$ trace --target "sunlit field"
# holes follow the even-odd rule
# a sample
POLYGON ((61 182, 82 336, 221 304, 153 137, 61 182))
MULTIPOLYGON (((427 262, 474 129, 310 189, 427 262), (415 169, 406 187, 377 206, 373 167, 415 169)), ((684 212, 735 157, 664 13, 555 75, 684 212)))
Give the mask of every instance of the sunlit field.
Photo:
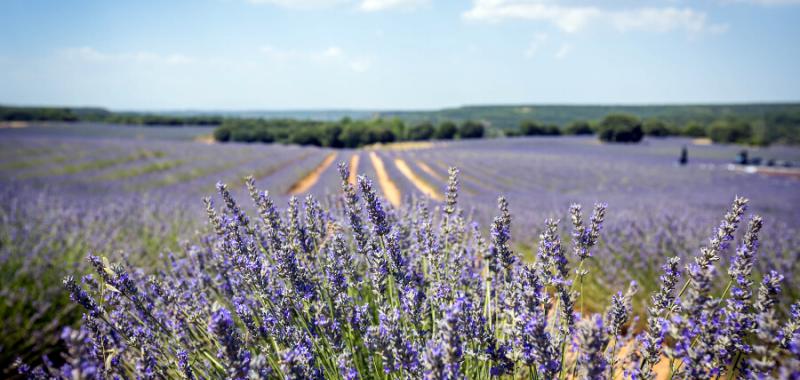
POLYGON ((800 379, 800 0, 196 0, 192 1, 0 0, 0 380, 735 380, 800 379))
MULTIPOLYGON (((773 294, 775 318, 790 317, 789 306, 799 295, 800 181, 797 172, 747 173, 730 165, 742 146, 697 144, 689 138, 647 138, 640 144, 602 144, 594 137, 492 139, 378 146, 361 149, 331 149, 270 144, 209 144, 195 140, 204 133, 158 134, 170 128, 139 128, 101 133, 89 126, 79 130, 40 128, 0 130, 0 242, 2 367, 11 368, 15 360, 40 365, 45 354, 57 365, 87 366, 90 360, 125 362, 108 373, 131 373, 136 365, 159 363, 153 370, 166 376, 209 377, 283 376, 346 378, 349 372, 388 377, 464 371, 479 379, 497 371, 512 377, 547 378, 557 372, 574 373, 587 364, 569 352, 589 340, 593 326, 580 321, 595 313, 605 313, 612 297, 624 321, 604 320, 616 328, 607 364, 621 374, 628 360, 639 360, 642 371, 678 371, 689 355, 677 349, 645 359, 621 355, 636 342, 644 342, 656 321, 647 318, 651 294, 664 291, 663 267, 671 257, 680 257, 680 270, 712 246, 720 259, 709 262, 719 279, 700 289, 723 300, 731 295, 728 269, 741 255, 740 242, 759 252, 752 266, 754 287, 773 270, 783 275, 780 293, 773 294), (541 358, 548 353, 526 353, 516 330, 533 311, 548 320, 548 310, 560 316, 554 321, 555 363, 541 358), (736 216, 737 232, 716 230, 737 196, 748 197, 746 216, 736 216), (81 338, 108 333, 109 352, 77 352, 81 338), (454 342, 446 339, 472 339, 456 362, 430 357, 454 342), (564 322, 564 284, 575 292, 571 300, 579 322, 564 322), (750 214, 764 219, 756 243, 751 242, 750 214), (515 316, 502 309, 516 310, 515 302, 537 302, 540 306, 515 316), (472 325, 496 332, 494 342, 477 331, 447 331, 472 325), (359 312, 361 307, 364 327, 337 314, 359 312), (410 339, 404 353, 385 349, 401 343, 392 339, 410 339), (676 164, 683 145, 688 148, 688 166, 676 164), (490 349, 517 350, 519 356, 490 353, 490 349), (76 283, 82 283, 97 299, 91 302, 76 283), (638 291, 615 296, 633 283, 638 291), (254 189, 268 190, 270 205, 254 189), (77 327, 82 317, 95 332, 77 327), (535 287, 514 292, 512 283, 535 287), (373 337, 389 326, 400 330, 373 337), (167 345, 149 355, 136 352, 167 345), (453 182, 451 167, 458 168, 457 185, 453 182), (345 357, 334 352, 347 346, 345 357), (439 359, 445 367, 431 368, 439 359)), ((800 160, 800 148, 774 146, 749 149, 752 156, 791 162, 800 160)), ((727 305, 697 305, 696 278, 683 296, 688 306, 725 313, 727 305)), ((676 334, 702 339, 690 326, 675 322, 676 334)))

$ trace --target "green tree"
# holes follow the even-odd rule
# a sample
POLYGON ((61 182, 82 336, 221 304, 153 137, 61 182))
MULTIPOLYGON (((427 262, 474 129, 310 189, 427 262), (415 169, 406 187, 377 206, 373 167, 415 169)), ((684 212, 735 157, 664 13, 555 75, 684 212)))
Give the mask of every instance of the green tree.
POLYGON ((635 116, 627 114, 609 114, 603 119, 598 128, 599 132, 598 136, 602 141, 609 142, 640 142, 644 134, 641 121, 635 116))
POLYGON ((290 135, 289 142, 293 144, 304 145, 322 146, 322 142, 320 140, 320 136, 315 132, 313 128, 305 127, 307 128, 300 128, 296 130, 290 135))
POLYGON ((439 124, 434 135, 435 139, 451 140, 455 137, 458 132, 458 128, 455 123, 449 121, 445 121, 439 124))
POLYGON ((483 124, 476 121, 468 120, 461 124, 458 134, 460 138, 464 139, 481 138, 485 135, 485 128, 483 124))
POLYGON ((589 123, 585 121, 576 121, 571 123, 567 126, 565 130, 566 134, 575 135, 590 135, 594 133, 589 123))
POLYGON ((230 137, 231 141, 241 142, 245 142, 250 143, 256 141, 256 136, 253 128, 244 127, 240 127, 232 130, 230 137))
POLYGON ((395 136, 390 127, 386 126, 379 126, 377 127, 372 127, 367 130, 367 144, 381 143, 383 144, 393 142, 397 140, 395 136))
POLYGON ((225 126, 221 126, 214 129, 213 135, 214 139, 219 142, 228 142, 231 138, 231 131, 230 127, 225 126))
POLYGON ((707 133, 706 129, 703 125, 698 122, 689 122, 682 131, 682 134, 686 136, 698 138, 706 137, 707 133))
POLYGON ((351 123, 344 124, 342 131, 339 136, 339 140, 343 145, 344 147, 351 148, 355 148, 363 145, 362 140, 362 135, 366 135, 366 126, 362 123, 351 123))
POLYGON ((267 126, 256 126, 258 127, 251 127, 254 128, 255 140, 264 143, 270 143, 274 142, 275 138, 267 126))
POLYGON ((749 143, 752 136, 752 129, 749 123, 741 120, 734 120, 720 119, 713 122, 709 127, 709 136, 714 143, 749 143))
POLYGON ((543 135, 545 131, 545 126, 537 121, 535 120, 524 120, 520 122, 519 129, 520 135, 525 136, 543 135))
POLYGON ((427 122, 423 122, 408 129, 407 135, 407 139, 411 141, 422 141, 431 139, 434 135, 435 131, 434 127, 431 123, 427 122))
POLYGON ((671 136, 672 132, 667 125, 667 124, 659 119, 651 118, 644 121, 643 126, 643 130, 646 136, 662 137, 671 136))
POLYGON ((339 124, 329 124, 322 126, 318 127, 318 132, 320 135, 320 139, 323 146, 335 148, 343 148, 344 144, 339 138, 343 129, 339 124))

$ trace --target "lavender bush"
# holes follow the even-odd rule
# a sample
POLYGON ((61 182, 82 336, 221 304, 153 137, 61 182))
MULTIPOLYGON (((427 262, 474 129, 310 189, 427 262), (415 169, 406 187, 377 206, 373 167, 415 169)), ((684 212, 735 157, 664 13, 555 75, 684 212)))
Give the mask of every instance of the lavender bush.
POLYGON ((512 220, 508 202, 502 197, 488 236, 465 216, 458 202, 458 171, 451 168, 443 206, 432 210, 424 202, 393 210, 380 200, 371 181, 361 175, 356 186, 349 184, 347 167, 341 164, 342 195, 335 209, 325 210, 315 198, 291 199, 286 211, 278 211, 269 193, 258 191, 252 178, 246 182, 258 213, 253 220, 241 209, 225 185, 218 185, 223 207, 206 200, 208 218, 215 233, 179 255, 169 255, 165 269, 151 273, 93 255, 88 258, 96 272, 79 280, 69 276, 63 281, 74 302, 86 309, 80 328, 63 331, 69 348, 63 366, 47 365, 33 369, 18 362, 19 371, 31 378, 196 378, 365 379, 416 378, 437 379, 506 377, 540 379, 567 378, 652 378, 656 371, 666 371, 671 378, 759 378, 800 376, 800 303, 793 304, 785 321, 779 320, 782 275, 771 271, 755 284, 753 270, 763 221, 757 215, 745 220, 746 199, 737 198, 710 240, 689 263, 665 256, 659 289, 650 297, 646 326, 641 332, 633 328, 632 308, 638 284, 612 296, 605 311, 584 309, 582 286, 593 274, 589 269, 600 239, 607 206, 598 203, 588 219, 580 206, 570 207, 571 239, 562 242, 558 220, 546 219, 534 262, 524 262, 512 249, 510 232, 512 220), (735 231, 746 223, 744 236, 734 248, 735 231), (723 255, 732 255, 730 268, 719 268, 723 255))

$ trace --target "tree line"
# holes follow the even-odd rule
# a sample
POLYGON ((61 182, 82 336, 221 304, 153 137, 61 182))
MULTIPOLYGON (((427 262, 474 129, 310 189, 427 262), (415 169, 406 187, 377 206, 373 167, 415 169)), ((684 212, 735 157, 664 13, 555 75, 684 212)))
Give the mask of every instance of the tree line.
POLYGON ((435 125, 429 122, 410 125, 397 118, 386 119, 356 120, 344 118, 338 121, 321 121, 286 119, 226 119, 214 132, 215 140, 221 142, 255 142, 270 143, 274 142, 336 148, 355 148, 380 143, 387 143, 405 141, 421 141, 483 138, 486 133, 486 125, 477 121, 466 121, 459 124, 447 121, 435 125))
POLYGON ((719 118, 707 124, 696 121, 691 121, 681 125, 654 118, 641 119, 631 114, 617 113, 609 114, 599 121, 575 121, 562 128, 555 124, 545 124, 531 119, 520 122, 518 129, 506 132, 506 136, 556 136, 564 134, 571 135, 585 135, 596 134, 600 140, 607 142, 619 142, 628 143, 641 141, 644 136, 658 137, 677 136, 684 136, 696 138, 708 138, 717 143, 734 143, 752 145, 767 145, 775 143, 800 145, 800 112, 765 115, 763 119, 754 121, 746 118, 731 116, 719 118))
POLYGON ((22 107, 0 106, 0 121, 22 121, 29 122, 42 121, 73 122, 84 121, 117 124, 151 126, 216 126, 222 124, 224 118, 217 116, 184 116, 126 112, 111 112, 107 110, 98 108, 74 108, 52 107, 22 107))
POLYGON ((214 137, 221 142, 273 142, 341 148, 351 148, 380 143, 407 141, 447 140, 505 136, 511 137, 522 136, 595 135, 604 142, 638 142, 644 137, 686 136, 696 138, 709 138, 716 143, 733 143, 753 145, 785 144, 800 145, 800 110, 789 109, 779 112, 766 112, 757 117, 729 113, 710 121, 690 121, 680 123, 657 117, 640 118, 629 113, 611 113, 599 120, 574 121, 564 125, 545 123, 532 119, 521 120, 517 129, 501 129, 484 119, 458 122, 450 120, 412 122, 398 117, 357 120, 346 118, 336 121, 322 121, 287 119, 235 118, 218 116, 176 115, 113 112, 96 108, 19 107, 0 106, 0 121, 52 121, 67 122, 88 121, 105 123, 150 126, 216 126, 214 137))

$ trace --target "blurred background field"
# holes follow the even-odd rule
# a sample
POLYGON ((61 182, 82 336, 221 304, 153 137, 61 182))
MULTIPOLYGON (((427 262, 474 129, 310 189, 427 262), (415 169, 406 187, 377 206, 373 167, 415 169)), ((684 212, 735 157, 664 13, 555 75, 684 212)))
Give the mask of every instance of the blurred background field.
POLYGON ((729 165, 743 148, 753 157, 794 162, 800 161, 800 148, 787 146, 754 147, 696 144, 689 137, 645 138, 641 144, 602 144, 593 136, 501 138, 392 145, 362 149, 332 149, 271 144, 210 144, 194 140, 210 131, 207 127, 145 127, 80 124, 47 124, 0 130, 0 272, 2 276, 2 362, 7 365, 19 354, 30 360, 58 349, 58 330, 77 321, 81 313, 69 300, 60 283, 65 274, 85 272, 85 254, 104 255, 155 268, 170 254, 207 231, 201 199, 213 194, 216 181, 228 183, 238 198, 247 206, 243 177, 253 174, 259 187, 268 189, 282 207, 292 195, 300 197, 311 194, 329 204, 336 203, 340 181, 334 163, 342 162, 376 180, 386 196, 387 187, 397 188, 402 203, 428 202, 435 208, 444 190, 448 166, 460 168, 463 203, 487 231, 499 194, 508 197, 514 219, 512 240, 519 251, 531 258, 545 217, 565 218, 571 202, 589 207, 595 202, 608 202, 609 213, 592 269, 598 275, 586 289, 588 308, 595 299, 600 306, 611 291, 634 279, 644 286, 640 302, 653 289, 659 268, 667 256, 689 257, 704 243, 734 195, 751 196, 751 211, 765 217, 761 260, 757 263, 759 273, 772 268, 786 274, 786 299, 798 297, 800 221, 800 177, 731 171, 729 165), (680 150, 688 147, 689 165, 677 165, 680 150), (377 160, 383 174, 375 172, 377 160))
MULTIPOLYGON (((786 276, 777 312, 783 316, 800 295, 800 43, 800 2, 793 0, 599 0, 296 0, 104 1, 2 0, 0 10, 0 378, 12 377, 14 359, 33 364, 64 361, 64 327, 79 325, 84 311, 64 291, 64 276, 91 273, 86 256, 92 253, 139 269, 134 278, 166 269, 166 262, 212 240, 203 197, 218 199, 214 185, 224 182, 250 215, 254 215, 244 178, 251 175, 258 189, 267 189, 282 213, 292 197, 312 196, 341 213, 339 162, 355 173, 372 178, 390 213, 407 213, 415 224, 422 208, 441 208, 450 166, 460 169, 460 204, 483 235, 488 237, 500 195, 510 203, 513 247, 523 258, 533 261, 546 218, 559 218, 563 244, 573 244, 568 209, 578 202, 587 216, 595 203, 608 203, 608 212, 599 243, 587 265, 593 276, 581 285, 588 312, 602 312, 611 294, 635 281, 641 285, 632 309, 641 318, 667 258, 679 255, 682 269, 708 240, 736 196, 750 198, 748 213, 764 217, 754 281, 774 269, 786 276)), ((728 247, 716 269, 724 285, 734 247, 728 247)), ((429 331, 437 329, 433 312, 429 331)))

